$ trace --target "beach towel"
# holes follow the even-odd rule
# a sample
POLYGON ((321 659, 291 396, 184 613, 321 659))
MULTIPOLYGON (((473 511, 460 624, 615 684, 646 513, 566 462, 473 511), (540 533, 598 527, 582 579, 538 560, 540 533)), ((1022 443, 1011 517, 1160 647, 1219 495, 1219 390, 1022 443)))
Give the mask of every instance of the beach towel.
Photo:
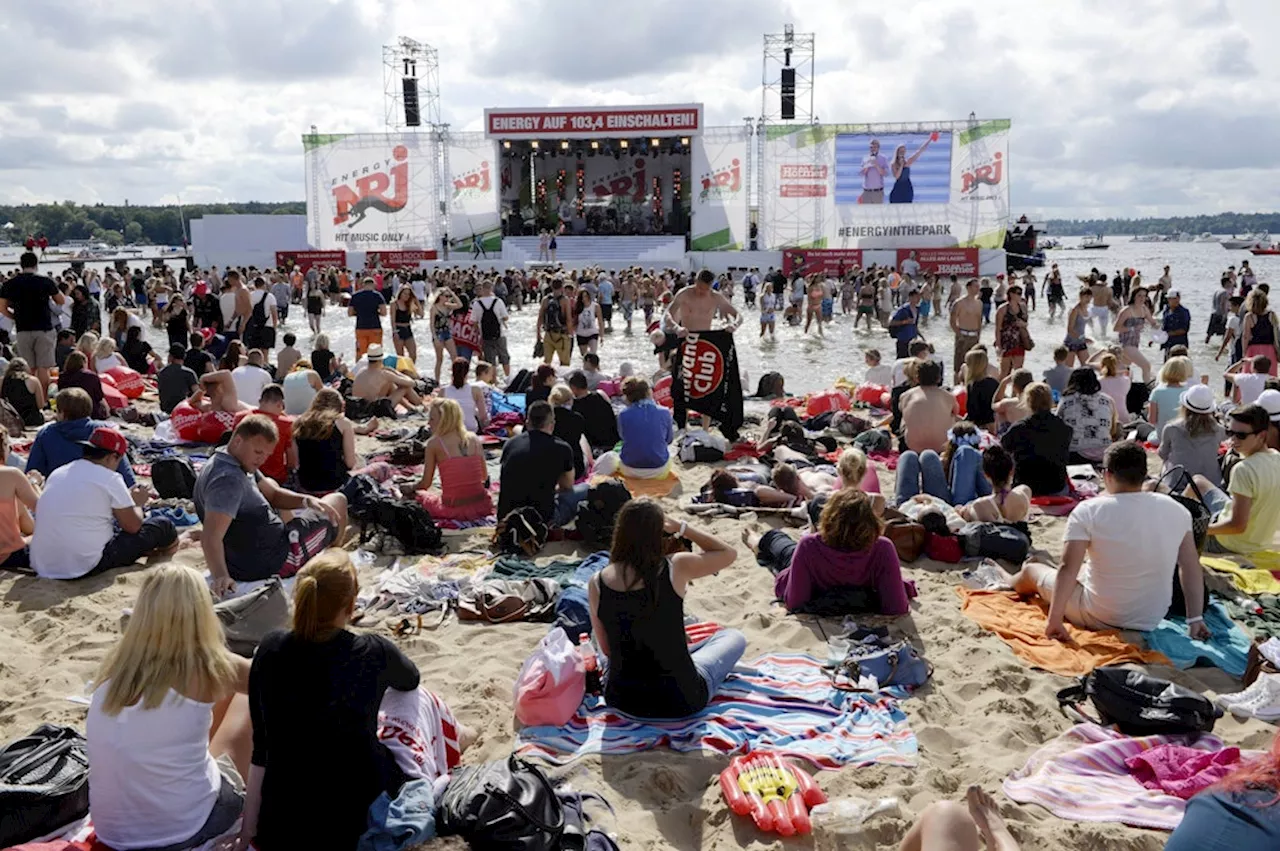
POLYGON ((1128 758, 1125 763, 1130 772, 1145 788, 1170 794, 1185 800, 1223 779, 1240 765, 1240 750, 1235 747, 1227 747, 1214 753, 1174 744, 1157 746, 1128 758))
POLYGON ((546 578, 555 580, 563 586, 569 584, 568 580, 580 565, 581 561, 553 561, 540 565, 530 560, 512 555, 503 555, 495 561, 490 575, 494 578, 511 579, 527 579, 546 578))
POLYGON ((1214 600, 1204 611, 1205 624, 1213 635, 1208 642, 1195 640, 1188 635, 1185 617, 1167 617, 1152 631, 1142 633, 1149 649, 1163 653, 1179 670, 1194 667, 1203 662, 1217 667, 1235 677, 1242 677, 1246 669, 1250 639, 1229 617, 1222 603, 1214 600))
POLYGON ((456 720, 447 704, 427 689, 421 687, 414 691, 399 691, 388 687, 381 702, 378 715, 378 737, 387 747, 406 777, 431 781, 447 774, 459 764, 461 755, 456 720))
POLYGON ((1233 601, 1227 602, 1227 611, 1234 621, 1243 627, 1245 631, 1259 641, 1272 637, 1280 637, 1280 596, 1273 594, 1261 594, 1254 598, 1262 611, 1258 612, 1240 605, 1233 601))
MULTIPOLYGON (((1011 774, 1002 784, 1006 795, 1016 802, 1039 804, 1060 818, 1086 822, 1118 822, 1132 826, 1172 831, 1182 819, 1186 802, 1177 796, 1144 787, 1125 765, 1129 759, 1158 746, 1176 744, 1207 753, 1222 751, 1225 744, 1214 735, 1202 734, 1192 741, 1190 737, 1152 736, 1131 738, 1095 724, 1082 724, 1074 727, 1036 751, 1024 767, 1011 774)), ((1259 752, 1245 752, 1240 755, 1244 760, 1257 756, 1259 752)))
MULTIPOLYGON (((647 496, 657 499, 669 496, 681 482, 675 472, 670 472, 666 477, 651 479, 620 475, 614 476, 623 482, 633 497, 647 496)), ((604 480, 604 477, 598 477, 591 483, 595 484, 604 480)))
POLYGON ((653 721, 636 719, 606 706, 600 696, 588 696, 571 721, 563 727, 531 727, 519 731, 516 754, 562 764, 589 754, 626 755, 665 746, 683 753, 733 754, 765 749, 789 758, 803 759, 824 770, 877 763, 914 766, 918 744, 896 699, 906 693, 893 688, 875 695, 836 691, 818 659, 801 654, 770 654, 740 665, 730 674, 707 708, 688 719, 653 721))
POLYGON ((676 423, 683 426, 687 410, 697 411, 715 421, 726 438, 735 443, 744 420, 743 395, 737 355, 732 330, 691 332, 679 343, 672 367, 671 395, 676 423))
MULTIPOLYGON (((1275 594, 1280 593, 1280 581, 1273 573, 1273 569, 1261 567, 1246 567, 1228 558, 1204 556, 1201 560, 1203 566, 1226 574, 1232 585, 1245 594, 1254 595, 1265 593, 1275 594)), ((1255 559, 1259 556, 1272 556, 1276 554, 1259 553, 1250 557, 1255 559)), ((1264 563, 1275 564, 1274 558, 1267 558, 1264 563)))
POLYGON ((1038 597, 1031 601, 1022 601, 1016 593, 974 590, 958 587, 964 614, 1005 641, 1017 656, 1033 666, 1064 676, 1077 676, 1089 673, 1096 667, 1133 662, 1169 664, 1169 660, 1159 652, 1145 651, 1125 641, 1117 630, 1093 631, 1066 624, 1072 640, 1068 644, 1044 636, 1048 605, 1038 597))

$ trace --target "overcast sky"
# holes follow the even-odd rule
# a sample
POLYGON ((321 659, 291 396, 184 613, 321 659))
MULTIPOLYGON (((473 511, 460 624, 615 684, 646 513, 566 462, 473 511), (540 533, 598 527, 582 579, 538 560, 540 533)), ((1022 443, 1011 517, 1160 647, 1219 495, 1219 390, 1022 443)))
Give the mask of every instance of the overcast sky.
POLYGON ((1167 215, 1280 207, 1280 52, 1273 49, 1280 18, 1278 0, 987 0, 922 0, 907 5, 848 0, 535 0, 448 2, 404 0, 42 0, 6 3, 0 22, 0 202, 130 202, 300 200, 304 197, 301 135, 313 123, 324 133, 384 130, 381 46, 404 34, 439 48, 444 118, 455 128, 480 130, 484 107, 702 101, 708 124, 736 124, 760 111, 761 35, 792 21, 797 32, 817 32, 816 112, 825 123, 1009 117, 1014 120, 1010 159, 1014 210, 1056 216, 1167 215))

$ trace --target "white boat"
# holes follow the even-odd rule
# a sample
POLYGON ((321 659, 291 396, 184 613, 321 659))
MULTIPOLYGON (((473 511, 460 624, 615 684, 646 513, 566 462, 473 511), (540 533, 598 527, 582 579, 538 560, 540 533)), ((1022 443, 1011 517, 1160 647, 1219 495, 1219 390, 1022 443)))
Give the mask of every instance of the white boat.
POLYGON ((1218 238, 1208 232, 1206 232, 1195 238, 1194 242, 1199 243, 1214 243, 1219 242, 1218 238))
POLYGON ((1172 236, 1169 241, 1183 243, 1188 243, 1196 241, 1194 237, 1188 233, 1179 231, 1172 236))
POLYGON ((1085 238, 1080 247, 1081 250, 1104 250, 1109 248, 1109 244, 1101 234, 1096 236, 1085 238))
POLYGON ((1132 237, 1131 242, 1138 243, 1159 243, 1167 241, 1167 238, 1157 234, 1144 234, 1132 237))
POLYGON ((1243 238, 1238 238, 1234 237, 1221 239, 1220 243, 1224 249, 1233 250, 1246 250, 1254 248, 1266 248, 1270 246, 1271 240, 1269 233, 1250 234, 1243 238))

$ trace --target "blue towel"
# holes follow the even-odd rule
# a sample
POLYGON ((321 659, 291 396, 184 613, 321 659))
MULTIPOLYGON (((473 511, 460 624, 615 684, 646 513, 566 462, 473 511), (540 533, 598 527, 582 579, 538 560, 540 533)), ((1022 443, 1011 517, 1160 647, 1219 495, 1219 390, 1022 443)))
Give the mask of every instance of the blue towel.
POLYGON ((360 838, 356 851, 396 851, 434 839, 436 835, 435 806, 432 781, 418 779, 406 782, 393 802, 385 791, 371 804, 368 818, 369 828, 360 838))
POLYGON ((1230 620, 1222 603, 1215 600, 1205 610, 1205 624, 1213 634, 1209 642, 1193 640, 1188 636, 1185 617, 1164 618, 1155 630, 1142 633, 1149 648, 1164 653, 1178 669, 1186 669, 1205 663, 1218 667, 1232 676, 1242 677, 1246 669, 1250 640, 1239 626, 1230 620))

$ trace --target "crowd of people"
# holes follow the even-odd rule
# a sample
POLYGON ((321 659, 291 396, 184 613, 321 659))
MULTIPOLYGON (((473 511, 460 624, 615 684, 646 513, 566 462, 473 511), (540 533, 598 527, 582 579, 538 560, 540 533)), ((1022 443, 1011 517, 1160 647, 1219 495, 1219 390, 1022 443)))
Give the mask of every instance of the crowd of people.
MULTIPOLYGON (((1192 638, 1207 638, 1203 567, 1190 513, 1170 495, 1200 497, 1210 513, 1205 550, 1246 556, 1270 547, 1280 526, 1280 346, 1266 288, 1247 269, 1224 276, 1207 332, 1234 349, 1223 398, 1197 376, 1187 353, 1192 318, 1166 274, 1149 290, 1137 274, 1089 275, 1071 309, 1056 265, 1040 292, 1067 329, 1040 381, 1025 366, 1036 278, 944 279, 915 264, 817 275, 687 273, 638 269, 557 271, 246 269, 41 275, 33 254, 0 287, 0 344, 7 362, 0 392, 23 426, 39 427, 22 468, 0 467, 0 566, 68 581, 197 545, 209 576, 169 563, 149 569, 124 637, 101 666, 86 724, 93 770, 92 809, 99 836, 114 849, 189 848, 226 833, 240 819, 239 847, 354 847, 373 799, 406 781, 376 735, 377 710, 387 690, 421 695, 418 668, 388 639, 350 630, 359 581, 347 551, 348 504, 340 489, 353 475, 388 476, 357 453, 357 436, 375 432, 381 419, 423 415, 430 431, 415 492, 433 518, 467 523, 531 512, 552 530, 573 523, 594 470, 645 480, 669 477, 686 423, 653 395, 673 367, 671 339, 741 325, 735 291, 760 312, 761 335, 775 333, 776 314, 819 335, 839 311, 884 325, 897 344, 893 363, 868 350, 863 386, 880 389, 853 446, 805 430, 791 407, 774 408, 756 447, 774 462, 716 469, 702 498, 734 506, 792 509, 806 533, 745 526, 741 542, 774 577, 775 596, 796 613, 843 589, 860 589, 882 615, 906 615, 915 591, 885 530, 888 512, 956 514, 961 520, 1025 526, 1037 497, 1071 497, 1075 465, 1096 470, 1101 492, 1070 514, 1059 559, 1036 551, 1008 580, 1013 590, 1048 603, 1047 638, 1068 641, 1067 626, 1151 630, 1164 618, 1178 589, 1192 638), (183 408, 227 416, 225 441, 200 469, 192 494, 200 535, 180 534, 170 520, 146 510, 157 494, 131 470, 128 439, 112 421, 107 391, 130 372, 153 377, 162 420, 183 408), (296 576, 291 629, 270 634, 249 663, 227 652, 211 604, 242 582, 296 576), (601 370, 601 343, 614 331, 628 332, 638 311, 655 343, 656 366, 601 370), (480 435, 498 415, 505 389, 523 394, 521 423, 501 448, 496 498, 480 435), (539 367, 512 359, 507 327, 513 311, 535 310, 539 367), (354 320, 354 352, 335 352, 319 321, 331 309, 354 320), (899 452, 890 500, 863 446, 899 452), (950 368, 924 336, 931 322, 947 322, 955 338, 950 368), (430 330, 434 375, 418 374, 417 322, 430 330), (287 327, 294 306, 307 316, 311 351, 287 327), (1163 362, 1150 364, 1140 343, 1145 332, 1160 333, 1163 362), (167 357, 150 349, 148 327, 168 334, 167 357), (1096 320, 1104 345, 1086 337, 1096 320)), ((640 718, 684 718, 705 708, 747 648, 744 634, 727 628, 691 650, 684 633, 685 601, 694 581, 733 566, 738 547, 638 497, 616 514, 608 564, 588 585, 591 628, 607 664, 604 700, 640 718), (654 544, 667 536, 688 544, 670 557, 654 544)), ((1229 783, 1211 792, 1222 805, 1193 806, 1175 838, 1233 829, 1237 848, 1263 847, 1280 833, 1280 809, 1254 792, 1280 793, 1280 744, 1243 785, 1229 783)), ((989 796, 973 789, 968 806, 932 806, 905 840, 904 849, 1016 848, 989 796)), ((464 748, 471 733, 441 710, 464 748)))

